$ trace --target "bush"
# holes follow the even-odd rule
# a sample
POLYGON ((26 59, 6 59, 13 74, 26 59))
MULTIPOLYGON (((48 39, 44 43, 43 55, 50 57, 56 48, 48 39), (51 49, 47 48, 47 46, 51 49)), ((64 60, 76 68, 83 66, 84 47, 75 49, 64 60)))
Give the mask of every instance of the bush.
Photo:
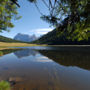
POLYGON ((0 90, 12 90, 10 88, 10 84, 6 81, 1 81, 0 84, 0 90))
POLYGON ((0 51, 0 56, 4 55, 2 54, 4 53, 0 51))

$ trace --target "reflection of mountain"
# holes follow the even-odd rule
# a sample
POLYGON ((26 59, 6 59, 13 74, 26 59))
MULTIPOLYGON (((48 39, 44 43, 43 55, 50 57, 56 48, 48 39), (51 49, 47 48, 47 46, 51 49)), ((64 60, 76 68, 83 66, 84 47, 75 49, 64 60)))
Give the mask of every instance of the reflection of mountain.
POLYGON ((19 58, 20 58, 32 55, 33 56, 35 56, 37 53, 37 51, 30 49, 26 49, 22 50, 14 52, 15 55, 19 58))
POLYGON ((81 68, 83 68, 89 70, 90 70, 90 51, 89 50, 85 51, 62 51, 48 50, 39 50, 39 52, 43 55, 44 55, 53 60, 61 64, 61 65, 70 66, 77 66, 81 68))

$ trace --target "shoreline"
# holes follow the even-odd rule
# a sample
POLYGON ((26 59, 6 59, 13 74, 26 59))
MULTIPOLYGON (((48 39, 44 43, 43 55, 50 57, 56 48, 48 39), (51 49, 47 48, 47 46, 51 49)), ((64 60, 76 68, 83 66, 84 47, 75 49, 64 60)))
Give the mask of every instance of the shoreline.
POLYGON ((57 47, 90 47, 90 45, 52 45, 40 44, 35 44, 23 43, 12 43, 0 42, 0 50, 7 49, 12 49, 9 47, 26 47, 39 46, 44 46, 57 47))
POLYGON ((60 47, 90 47, 90 45, 46 45, 49 46, 60 47))

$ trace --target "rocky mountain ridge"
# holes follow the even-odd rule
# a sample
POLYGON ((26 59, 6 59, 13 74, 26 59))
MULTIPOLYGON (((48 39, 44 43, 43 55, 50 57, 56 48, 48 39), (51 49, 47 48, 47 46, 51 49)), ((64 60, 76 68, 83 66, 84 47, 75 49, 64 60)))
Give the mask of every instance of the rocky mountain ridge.
POLYGON ((37 40, 37 39, 36 35, 32 34, 34 35, 23 34, 19 33, 14 37, 14 40, 17 40, 26 42, 30 42, 36 40, 37 40))

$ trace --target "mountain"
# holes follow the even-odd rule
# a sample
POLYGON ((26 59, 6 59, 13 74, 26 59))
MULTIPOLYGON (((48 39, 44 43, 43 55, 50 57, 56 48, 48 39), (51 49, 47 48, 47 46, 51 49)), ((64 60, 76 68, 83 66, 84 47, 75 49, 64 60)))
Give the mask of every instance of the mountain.
POLYGON ((0 42, 22 42, 17 40, 16 40, 3 36, 0 35, 0 42))
POLYGON ((55 28, 54 30, 44 35, 37 40, 31 43, 43 44, 54 45, 90 45, 90 37, 89 40, 77 41, 78 40, 74 41, 68 40, 66 37, 62 36, 62 37, 59 35, 57 34, 59 33, 55 28))
POLYGON ((18 33, 14 38, 14 40, 17 40, 26 42, 30 42, 36 40, 38 38, 34 35, 31 35, 30 37, 30 35, 18 33))

